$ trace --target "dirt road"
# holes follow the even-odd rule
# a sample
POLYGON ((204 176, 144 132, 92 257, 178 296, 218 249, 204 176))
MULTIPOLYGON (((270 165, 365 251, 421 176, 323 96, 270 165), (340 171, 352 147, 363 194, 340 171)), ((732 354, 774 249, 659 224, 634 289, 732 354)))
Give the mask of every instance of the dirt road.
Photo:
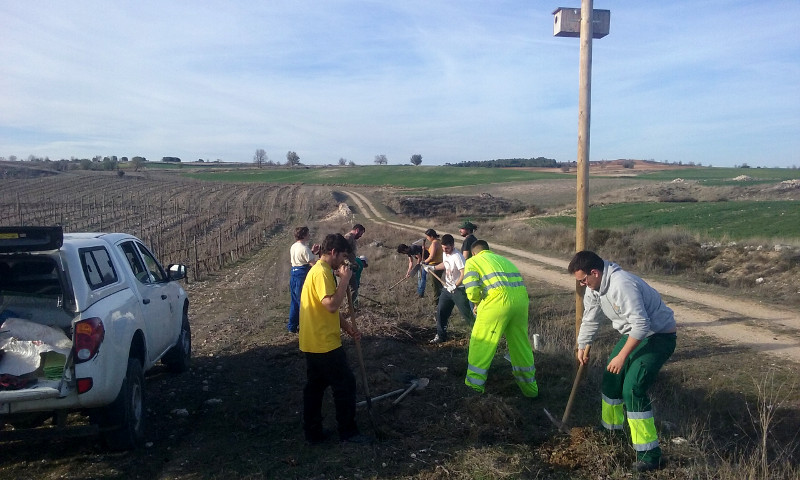
MULTIPOLYGON (((797 312, 753 302, 696 291, 689 288, 648 280, 649 284, 659 291, 674 311, 679 327, 698 331, 715 337, 727 343, 735 344, 796 362, 800 362, 800 316, 797 312)), ((492 249, 513 256, 516 264, 522 273, 568 290, 575 289, 575 281, 566 273, 567 261, 536 254, 491 242, 492 249)), ((350 197, 360 213, 368 220, 389 224, 399 229, 419 234, 423 228, 386 219, 365 196, 352 190, 343 192, 350 197)))

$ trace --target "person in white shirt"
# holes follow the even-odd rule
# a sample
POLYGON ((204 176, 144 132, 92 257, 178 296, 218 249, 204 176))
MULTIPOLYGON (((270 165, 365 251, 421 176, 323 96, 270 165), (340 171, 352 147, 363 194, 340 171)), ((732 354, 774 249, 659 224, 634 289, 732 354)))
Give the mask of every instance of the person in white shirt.
POLYGON ((447 341, 447 330, 449 319, 454 306, 458 308, 464 319, 471 327, 474 323, 475 317, 466 294, 465 289, 461 282, 464 276, 465 261, 462 253, 454 249, 454 239, 452 235, 446 234, 441 237, 443 253, 443 261, 436 265, 430 265, 424 266, 429 273, 439 275, 435 272, 445 272, 442 279, 445 285, 438 302, 436 313, 437 334, 429 343, 436 344, 447 341))
POLYGON ((315 245, 310 249, 306 243, 310 231, 306 225, 295 229, 295 240, 290 249, 291 272, 290 281, 290 287, 291 299, 289 320, 287 326, 288 331, 294 333, 298 333, 299 323, 300 297, 304 282, 309 270, 316 260, 313 258, 319 250, 319 245, 315 245))

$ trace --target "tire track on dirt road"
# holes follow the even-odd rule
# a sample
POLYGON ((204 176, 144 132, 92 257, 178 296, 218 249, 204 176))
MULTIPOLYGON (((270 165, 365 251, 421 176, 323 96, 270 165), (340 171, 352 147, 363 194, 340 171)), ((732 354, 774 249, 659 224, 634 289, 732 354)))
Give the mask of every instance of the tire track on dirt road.
MULTIPOLYGON (((743 346, 756 351, 766 353, 800 363, 800 314, 786 309, 692 290, 687 288, 656 281, 647 280, 649 284, 661 293, 675 313, 679 327, 697 331, 717 338, 725 342, 743 346)), ((566 272, 568 261, 536 254, 519 249, 490 242, 493 250, 516 256, 515 263, 523 274, 571 291, 575 290, 575 281, 566 272)), ((382 223, 418 235, 426 229, 386 219, 363 194, 352 191, 342 191, 351 198, 364 218, 378 223, 382 223)), ((455 237, 459 235, 450 233, 455 237)))

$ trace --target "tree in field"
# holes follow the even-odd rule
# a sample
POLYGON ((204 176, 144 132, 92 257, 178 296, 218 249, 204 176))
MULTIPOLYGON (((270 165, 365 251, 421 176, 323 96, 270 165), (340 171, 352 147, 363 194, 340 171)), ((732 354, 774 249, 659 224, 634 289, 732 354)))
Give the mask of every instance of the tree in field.
POLYGON ((422 163, 422 155, 419 154, 415 154, 410 157, 410 161, 413 165, 418 166, 422 163))
POLYGON ((111 171, 117 169, 117 161, 115 157, 104 157, 102 162, 103 168, 104 170, 111 171))
POLYGON ((144 157, 138 156, 134 156, 131 160, 131 162, 134 168, 134 171, 138 172, 144 165, 144 164, 146 160, 144 157))
POLYGON ((295 151, 288 151, 286 156, 287 160, 287 166, 292 166, 299 165, 300 163, 300 158, 295 151))
POLYGON ((374 163, 378 165, 384 165, 388 164, 388 160, 385 154, 379 154, 381 155, 376 155, 374 159, 374 163))
POLYGON ((347 161, 345 158, 341 157, 340 157, 338 161, 338 165, 340 166, 344 166, 347 165, 347 161))
POLYGON ((356 166, 356 163, 352 160, 351 159, 348 163, 348 167, 349 166, 353 167, 356 166))
POLYGON ((255 152, 253 159, 254 163, 260 168, 262 168, 264 164, 268 159, 268 157, 264 149, 257 149, 255 152))

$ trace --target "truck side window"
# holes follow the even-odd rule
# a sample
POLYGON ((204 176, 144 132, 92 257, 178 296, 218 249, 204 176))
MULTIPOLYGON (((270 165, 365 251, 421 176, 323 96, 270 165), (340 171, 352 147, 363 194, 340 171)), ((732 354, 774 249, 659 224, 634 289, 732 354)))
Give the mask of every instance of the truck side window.
POLYGON ((159 283, 168 281, 168 277, 166 273, 159 263, 146 247, 140 243, 137 243, 139 250, 148 270, 150 275, 154 282, 159 283))
POLYGON ((137 280, 142 283, 152 283, 149 273, 141 259, 133 242, 125 242, 120 245, 120 249, 122 250, 133 273, 137 280))
POLYGON ((88 284, 93 290, 116 282, 117 276, 107 250, 103 247, 94 247, 90 248, 80 249, 80 256, 83 271, 88 284))

